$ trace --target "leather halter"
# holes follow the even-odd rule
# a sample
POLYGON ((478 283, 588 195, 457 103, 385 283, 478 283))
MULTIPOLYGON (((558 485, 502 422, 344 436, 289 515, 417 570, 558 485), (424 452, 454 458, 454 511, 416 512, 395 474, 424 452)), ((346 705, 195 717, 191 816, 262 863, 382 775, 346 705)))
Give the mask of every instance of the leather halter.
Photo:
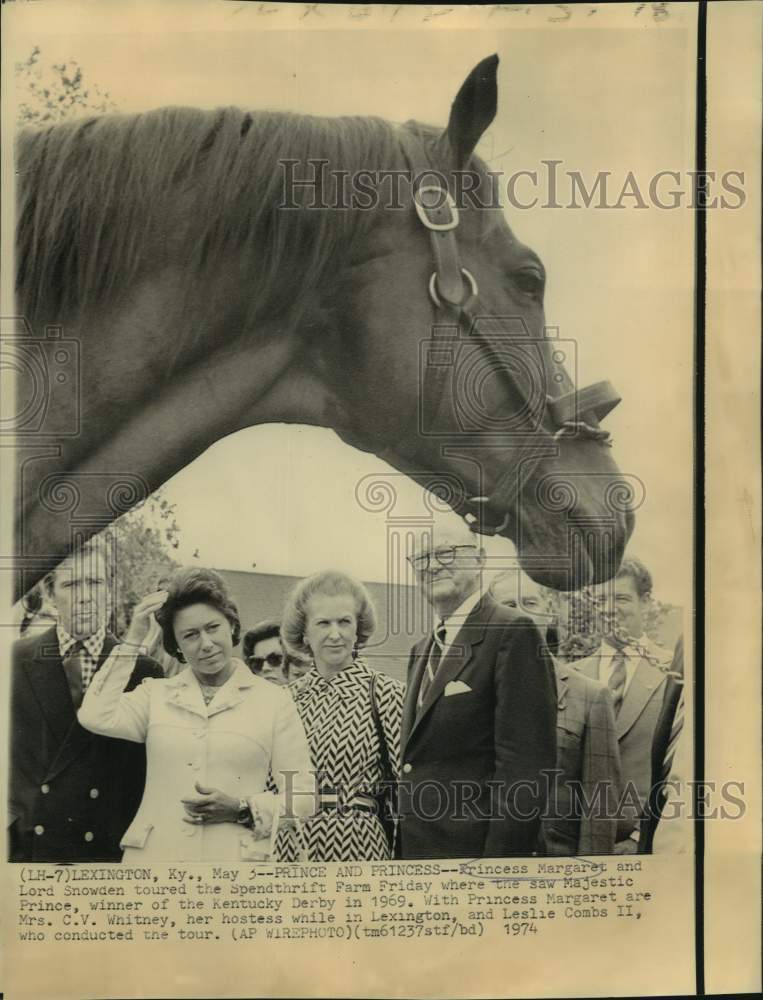
MULTIPOLYGON (((459 329, 465 327, 472 337, 480 335, 475 325, 479 286, 473 274, 461 265, 456 237, 459 220, 458 209, 450 193, 439 185, 421 185, 412 194, 418 218, 429 232, 435 267, 429 282, 429 293, 435 308, 435 325, 457 322, 459 329)), ((594 440, 607 445, 611 444, 609 432, 600 428, 598 423, 622 400, 609 381, 601 381, 581 389, 576 389, 559 396, 546 395, 546 409, 553 439, 568 436, 594 440)), ((430 366, 425 373, 424 402, 430 409, 438 410, 445 388, 446 373, 443 368, 430 366)), ((466 519, 472 529, 488 534, 499 532, 505 524, 489 526, 478 516, 467 514, 466 519)), ((475 510, 480 511, 479 505, 487 502, 488 498, 474 497, 470 501, 475 510)))
MULTIPOLYGON (((474 308, 479 292, 477 281, 469 271, 461 266, 455 234, 459 221, 459 213, 452 196, 439 186, 421 186, 414 193, 414 203, 419 219, 429 231, 435 266, 429 284, 429 292, 436 309, 455 311, 459 316, 471 320, 475 319, 474 308)), ((576 389, 558 397, 547 396, 547 405, 554 425, 567 433, 579 433, 583 436, 605 441, 609 438, 609 433, 595 426, 622 400, 609 381, 601 381, 580 390, 576 389)))

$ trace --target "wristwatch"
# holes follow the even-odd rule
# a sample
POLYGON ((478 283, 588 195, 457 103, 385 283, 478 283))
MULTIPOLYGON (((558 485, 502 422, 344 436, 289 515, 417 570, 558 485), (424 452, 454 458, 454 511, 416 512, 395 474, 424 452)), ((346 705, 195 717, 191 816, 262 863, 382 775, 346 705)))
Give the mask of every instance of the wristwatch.
POLYGON ((236 822, 241 825, 251 829, 254 825, 254 818, 249 804, 246 798, 239 798, 239 807, 236 822))

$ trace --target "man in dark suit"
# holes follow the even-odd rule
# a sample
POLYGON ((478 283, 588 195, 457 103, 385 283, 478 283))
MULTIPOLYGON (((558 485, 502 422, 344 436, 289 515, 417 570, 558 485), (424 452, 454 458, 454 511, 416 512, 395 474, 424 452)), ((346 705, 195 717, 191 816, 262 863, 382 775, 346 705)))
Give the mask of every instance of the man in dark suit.
POLYGON ((652 580, 648 570, 637 558, 629 557, 623 560, 619 573, 611 586, 617 626, 613 635, 605 638, 597 654, 573 663, 575 669, 586 676, 606 684, 611 692, 615 709, 615 720, 624 786, 622 809, 618 824, 615 853, 637 853, 640 837, 639 818, 647 802, 651 785, 651 760, 653 736, 663 703, 666 668, 671 655, 654 643, 644 634, 644 622, 651 598, 652 580))
MULTIPOLYGON (((539 852, 555 856, 578 856, 613 853, 617 829, 616 809, 621 787, 620 763, 612 701, 606 686, 575 671, 572 666, 554 659, 557 687, 557 772, 551 785, 539 848, 539 852)), ((543 633, 556 627, 556 618, 547 592, 519 570, 511 570, 494 579, 490 587, 491 594, 501 603, 530 615, 543 633)))
POLYGON ((425 596, 435 611, 437 623, 433 634, 416 645, 411 652, 401 731, 400 853, 403 858, 474 858, 530 855, 535 848, 547 783, 543 771, 554 769, 556 753, 556 694, 553 663, 534 621, 498 604, 480 588, 485 556, 474 535, 461 525, 437 524, 410 559, 425 596))
MULTIPOLYGON (((105 629, 111 603, 112 580, 109 548, 102 540, 94 539, 58 566, 45 580, 46 592, 57 613, 57 624, 41 634, 22 637, 13 646, 9 788, 9 861, 17 862, 118 862, 121 858, 119 841, 138 808, 145 780, 145 751, 143 745, 93 735, 80 726, 75 715, 87 686, 118 640, 105 629)), ((140 654, 126 689, 132 689, 146 677, 162 677, 161 668, 148 657, 140 654)))

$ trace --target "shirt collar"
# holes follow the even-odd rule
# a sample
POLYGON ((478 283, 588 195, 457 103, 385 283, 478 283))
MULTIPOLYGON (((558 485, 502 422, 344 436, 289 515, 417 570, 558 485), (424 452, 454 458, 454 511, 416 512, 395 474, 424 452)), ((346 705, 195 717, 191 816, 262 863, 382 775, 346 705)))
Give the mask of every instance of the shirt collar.
POLYGON ((478 604, 484 595, 483 589, 479 587, 471 593, 453 613, 441 620, 446 628, 446 635, 454 629, 458 630, 464 623, 466 619, 478 604))
POLYGON ((296 695, 317 692, 333 691, 341 695, 353 693, 360 686, 367 687, 371 671, 362 659, 357 656, 349 665, 328 679, 322 676, 314 663, 309 672, 294 685, 296 695))
MULTIPOLYGON (((234 669, 227 681, 220 685, 221 689, 229 685, 238 688, 246 688, 254 686, 258 679, 244 662, 236 657, 232 657, 234 669)), ((169 686, 180 687, 192 685, 200 686, 198 679, 189 666, 165 681, 169 686)))
POLYGON ((101 653, 105 639, 106 631, 105 625, 100 627, 95 633, 81 640, 76 639, 69 634, 59 622, 56 627, 59 649, 62 658, 66 656, 78 641, 82 641, 81 642, 86 652, 90 658, 97 661, 101 653))

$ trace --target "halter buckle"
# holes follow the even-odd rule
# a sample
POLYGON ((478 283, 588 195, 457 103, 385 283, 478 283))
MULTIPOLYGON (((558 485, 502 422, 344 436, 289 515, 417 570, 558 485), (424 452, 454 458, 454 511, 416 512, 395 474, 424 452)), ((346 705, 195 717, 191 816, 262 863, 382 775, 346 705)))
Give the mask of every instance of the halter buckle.
POLYGON ((459 215, 457 207, 453 198, 448 191, 436 185, 420 186, 413 194, 413 200, 418 217, 425 227, 431 231, 438 232, 445 232, 457 228, 459 221, 459 215), (421 196, 426 193, 436 193, 438 197, 435 204, 429 205, 424 204, 421 196))

